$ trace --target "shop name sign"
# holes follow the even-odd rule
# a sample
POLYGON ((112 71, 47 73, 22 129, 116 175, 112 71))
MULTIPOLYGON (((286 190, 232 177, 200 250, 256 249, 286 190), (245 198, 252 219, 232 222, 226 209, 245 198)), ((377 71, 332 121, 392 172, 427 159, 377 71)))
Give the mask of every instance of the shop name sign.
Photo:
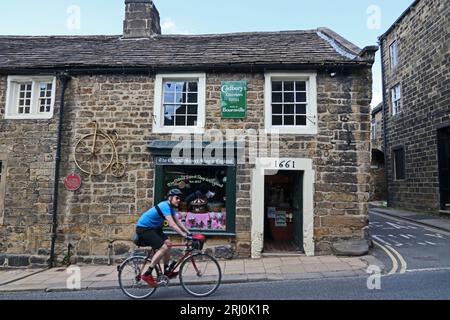
POLYGON ((176 158, 158 157, 156 160, 156 164, 159 165, 223 165, 221 166, 226 165, 231 166, 236 164, 236 161, 233 159, 209 159, 201 158, 197 159, 187 158, 176 158))
POLYGON ((221 101, 222 119, 241 119, 246 118, 247 112, 247 88, 246 81, 221 81, 221 101))

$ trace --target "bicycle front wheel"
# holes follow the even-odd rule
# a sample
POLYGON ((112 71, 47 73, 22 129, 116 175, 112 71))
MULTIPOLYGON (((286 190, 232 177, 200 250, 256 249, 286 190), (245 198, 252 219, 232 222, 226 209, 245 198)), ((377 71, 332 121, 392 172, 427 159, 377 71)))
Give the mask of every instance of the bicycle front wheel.
MULTIPOLYGON (((141 275, 146 272, 143 270, 146 259, 141 256, 134 256, 129 258, 121 264, 118 275, 120 288, 127 296, 133 299, 145 299, 152 295, 156 290, 156 288, 151 288, 146 282, 141 279, 141 275)), ((147 262, 146 266, 150 265, 147 262)))
POLYGON ((196 253, 186 259, 181 265, 179 278, 182 286, 186 292, 196 297, 205 297, 211 295, 217 290, 221 283, 221 278, 222 276, 220 266, 216 259, 209 255, 204 253, 196 253))

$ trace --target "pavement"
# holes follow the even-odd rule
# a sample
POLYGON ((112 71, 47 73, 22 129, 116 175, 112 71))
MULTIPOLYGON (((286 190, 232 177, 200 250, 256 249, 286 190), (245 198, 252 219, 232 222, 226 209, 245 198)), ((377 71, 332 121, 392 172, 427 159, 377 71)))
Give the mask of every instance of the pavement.
POLYGON ((446 216, 442 215, 426 213, 415 212, 397 209, 389 208, 385 208, 379 203, 370 203, 370 210, 374 212, 384 214, 393 217, 401 219, 421 225, 434 228, 445 231, 450 232, 450 215, 446 216))
MULTIPOLYGON (((367 270, 369 265, 378 265, 381 269, 385 268, 381 262, 372 256, 354 257, 347 257, 325 256, 309 257, 298 255, 296 256, 272 257, 266 257, 259 259, 248 259, 219 261, 223 275, 221 283, 240 283, 270 281, 293 280, 339 278, 361 276, 368 276, 367 270)), ((118 289, 117 266, 103 266, 83 265, 50 269, 18 270, 0 271, 0 293, 31 291, 60 292, 69 291, 75 275, 79 271, 81 285, 77 290, 118 289)), ((172 283, 178 285, 178 278, 172 283)))
MULTIPOLYGON (((307 257, 303 255, 294 256, 264 257, 260 259, 239 259, 219 261, 223 275, 223 283, 238 283, 271 281, 340 278, 360 276, 368 276, 368 267, 375 265, 385 272, 385 264, 371 255, 360 257, 348 257, 326 256, 307 257)), ((0 294, 10 292, 37 291, 71 291, 70 286, 76 273, 79 272, 81 283, 79 290, 114 289, 118 288, 117 266, 103 266, 81 265, 76 266, 47 269, 14 269, 0 270, 0 294)), ((413 212, 382 207, 379 203, 371 203, 369 210, 422 225, 450 232, 450 219, 431 214, 413 212)), ((178 280, 172 282, 177 286, 178 280)))

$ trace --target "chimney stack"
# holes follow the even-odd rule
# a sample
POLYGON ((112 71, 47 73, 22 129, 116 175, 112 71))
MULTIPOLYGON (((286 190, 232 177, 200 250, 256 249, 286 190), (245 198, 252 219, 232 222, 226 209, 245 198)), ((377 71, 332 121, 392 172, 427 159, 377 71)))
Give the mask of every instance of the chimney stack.
POLYGON ((157 34, 161 34, 160 17, 158 12, 152 0, 125 0, 126 10, 125 15, 123 37, 127 39, 140 38, 148 38, 152 35, 157 34))

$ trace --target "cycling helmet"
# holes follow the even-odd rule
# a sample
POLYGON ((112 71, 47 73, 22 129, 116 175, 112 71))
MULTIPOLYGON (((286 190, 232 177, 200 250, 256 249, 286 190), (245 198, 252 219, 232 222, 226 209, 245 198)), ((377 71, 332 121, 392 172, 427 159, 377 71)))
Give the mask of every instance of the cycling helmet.
POLYGON ((177 196, 182 197, 183 195, 183 194, 179 189, 175 188, 175 189, 170 190, 168 194, 167 193, 167 197, 173 196, 177 196))

